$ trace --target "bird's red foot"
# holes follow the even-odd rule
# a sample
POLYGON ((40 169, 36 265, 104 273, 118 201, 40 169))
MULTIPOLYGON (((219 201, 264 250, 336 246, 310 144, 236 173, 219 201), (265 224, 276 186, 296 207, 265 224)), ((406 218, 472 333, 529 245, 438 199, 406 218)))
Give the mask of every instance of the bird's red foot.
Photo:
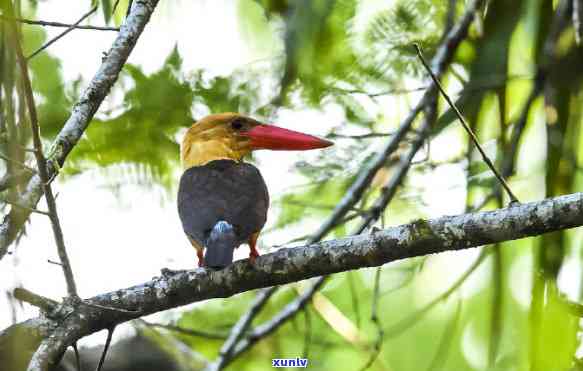
POLYGON ((249 259, 252 264, 256 263, 255 262, 255 259, 260 255, 256 249, 255 248, 251 248, 251 250, 249 254, 249 259))
POLYGON ((256 257, 260 256, 260 255, 256 248, 257 241, 259 236, 259 232, 255 232, 257 233, 252 234, 248 242, 250 248, 249 259, 252 264, 256 263, 255 262, 256 257))
POLYGON ((204 265, 203 250, 201 249, 197 249, 198 265, 198 267, 203 267, 204 265))

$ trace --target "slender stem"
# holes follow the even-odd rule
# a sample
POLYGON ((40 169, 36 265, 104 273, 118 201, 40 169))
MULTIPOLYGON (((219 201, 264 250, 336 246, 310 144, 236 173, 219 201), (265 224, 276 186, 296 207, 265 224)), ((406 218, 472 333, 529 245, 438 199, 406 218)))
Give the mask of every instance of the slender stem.
POLYGON ((484 161, 494 174, 506 191, 509 196, 512 203, 518 203, 518 200, 504 179, 499 173, 481 146, 476 136, 468 125, 460 111, 447 94, 443 88, 439 80, 432 71, 423 55, 420 47, 418 44, 414 44, 417 53, 423 65, 426 69, 431 77, 431 78, 447 102, 453 110, 480 153, 484 161))
POLYGON ((79 20, 69 27, 64 31, 55 37, 50 40, 26 58, 26 60, 29 60, 44 50, 57 41, 76 28, 83 21, 87 18, 97 10, 97 6, 94 6, 91 10, 82 16, 79 20))
POLYGON ((130 14, 133 3, 133 0, 129 0, 127 9, 126 14, 126 19, 130 14))
POLYGON ((377 331, 377 338, 374 345, 373 351, 369 358, 360 371, 365 371, 371 367, 378 357, 382 349, 382 345, 384 338, 384 330, 378 316, 378 305, 380 289, 380 276, 382 268, 380 267, 376 269, 374 289, 373 293, 371 315, 371 320, 374 324, 377 331))
POLYGON ((171 331, 186 335, 191 336, 201 337, 211 339, 226 340, 227 336, 222 334, 209 332, 187 328, 179 326, 166 324, 154 323, 150 322, 140 319, 139 321, 145 325, 149 327, 162 328, 171 331))
POLYGON ((108 333, 107 337, 102 354, 101 355, 96 371, 101 371, 104 363, 107 352, 111 343, 113 333, 115 329, 115 325, 114 327, 107 329, 108 333))
POLYGON ((48 212, 29 207, 18 202, 2 198, 0 198, 0 202, 8 204, 17 208, 19 208, 27 210, 31 212, 36 213, 50 217, 50 213, 48 212))
POLYGON ((254 319, 275 291, 274 289, 260 292, 255 298, 254 301, 249 309, 238 321, 233 327, 228 338, 220 349, 217 361, 209 365, 206 370, 211 371, 218 371, 225 367, 229 360, 232 356, 237 344, 249 327, 254 319))
POLYGON ((465 283, 467 279, 485 260, 489 251, 484 249, 472 264, 468 268, 448 289, 421 308, 417 310, 398 322, 385 328, 385 332, 389 337, 394 338, 418 322, 422 316, 423 316, 438 304, 446 300, 460 287, 465 283))
POLYGON ((395 195, 398 188, 404 180, 413 162, 414 157, 422 146, 423 142, 427 139, 432 123, 435 121, 437 108, 434 99, 433 103, 429 104, 425 111, 424 121, 421 125, 420 132, 408 152, 402 155, 391 178, 385 183, 381 189, 381 194, 370 209, 370 211, 363 219, 361 223, 353 233, 358 234, 362 233, 382 215, 384 211, 395 195))
POLYGON ((89 307, 96 309, 98 309, 108 311, 119 314, 134 314, 139 312, 140 311, 132 310, 128 310, 109 306, 105 306, 89 302, 90 301, 83 300, 85 301, 80 301, 80 304, 89 307))
POLYGON ((576 44, 579 45, 581 44, 581 40, 583 37, 583 30, 581 24, 581 19, 583 16, 583 7, 582 0, 573 0, 572 11, 572 18, 575 32, 575 36, 576 44))
POLYGON ((81 371, 80 356, 78 349, 77 342, 74 342, 72 346, 75 355, 76 367, 77 371, 81 371))
POLYGON ((301 310, 311 301, 312 297, 319 289, 325 281, 327 276, 322 276, 317 279, 314 284, 303 293, 295 300, 290 303, 281 311, 277 314, 269 321, 257 327, 245 338, 238 343, 229 362, 236 358, 236 357, 250 348, 253 344, 277 330, 279 327, 301 310))
POLYGON ((35 170, 23 163, 17 160, 15 160, 7 156, 0 153, 0 159, 2 159, 8 162, 10 162, 30 172, 31 173, 35 173, 35 170))
POLYGON ((0 15, 0 20, 8 20, 17 22, 25 24, 34 25, 44 26, 65 28, 82 29, 88 30, 111 31, 119 31, 119 28, 113 27, 96 26, 88 25, 79 25, 48 21, 38 20, 33 20, 21 18, 17 18, 7 17, 3 15, 0 15))
POLYGON ((46 161, 42 152, 42 143, 40 137, 40 131, 32 87, 28 71, 27 61, 24 57, 15 22, 11 22, 13 34, 17 62, 21 72, 22 80, 31 127, 33 143, 35 150, 34 154, 36 159, 38 171, 42 184, 43 191, 47 204, 49 215, 58 252, 66 282, 68 294, 77 298, 77 291, 75 282, 68 256, 66 250, 55 201, 49 179, 46 165, 46 161))
POLYGON ((14 288, 13 294, 14 298, 27 303, 33 306, 40 308, 46 312, 50 312, 57 308, 59 303, 53 300, 34 293, 28 290, 21 287, 14 288))
POLYGON ((116 11, 119 4, 120 0, 116 0, 112 9, 112 17, 113 15, 116 11))

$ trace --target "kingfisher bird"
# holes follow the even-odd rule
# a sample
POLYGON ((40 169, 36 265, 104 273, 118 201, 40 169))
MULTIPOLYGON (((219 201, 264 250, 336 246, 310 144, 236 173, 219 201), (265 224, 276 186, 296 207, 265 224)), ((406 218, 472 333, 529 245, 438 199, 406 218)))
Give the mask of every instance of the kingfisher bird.
POLYGON ((306 150, 328 147, 334 143, 318 137, 262 123, 254 119, 238 113, 220 113, 207 116, 194 123, 185 134, 181 146, 181 159, 184 170, 180 180, 178 195, 178 210, 184 231, 190 242, 197 252, 199 266, 221 269, 232 263, 234 249, 243 243, 248 243, 250 250, 249 259, 253 262, 259 254, 256 248, 258 237, 266 221, 269 204, 269 196, 266 184, 259 170, 253 165, 243 161, 244 157, 258 149, 281 150, 306 150))

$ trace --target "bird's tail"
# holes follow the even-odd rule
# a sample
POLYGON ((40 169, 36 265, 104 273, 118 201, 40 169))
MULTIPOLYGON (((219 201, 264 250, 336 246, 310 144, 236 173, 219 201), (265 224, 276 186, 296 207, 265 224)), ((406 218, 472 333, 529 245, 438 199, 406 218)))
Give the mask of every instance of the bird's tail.
POLYGON ((226 221, 221 220, 217 222, 211 231, 207 240, 205 257, 204 258, 205 266, 217 269, 221 269, 232 263, 234 250, 237 245, 237 239, 234 227, 226 221))

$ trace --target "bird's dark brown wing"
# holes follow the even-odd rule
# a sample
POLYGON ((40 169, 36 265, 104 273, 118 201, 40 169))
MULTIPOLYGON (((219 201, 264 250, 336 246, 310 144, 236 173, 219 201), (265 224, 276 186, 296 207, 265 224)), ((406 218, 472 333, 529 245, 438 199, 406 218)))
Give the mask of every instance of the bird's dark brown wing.
POLYGON ((247 241, 253 233, 260 231, 265 223, 269 204, 269 198, 267 188, 263 179, 257 168, 250 164, 228 160, 216 160, 205 165, 190 168, 184 172, 180 180, 178 195, 178 210, 185 233, 204 247, 210 232, 218 221, 223 220, 234 226, 240 244, 247 241))

